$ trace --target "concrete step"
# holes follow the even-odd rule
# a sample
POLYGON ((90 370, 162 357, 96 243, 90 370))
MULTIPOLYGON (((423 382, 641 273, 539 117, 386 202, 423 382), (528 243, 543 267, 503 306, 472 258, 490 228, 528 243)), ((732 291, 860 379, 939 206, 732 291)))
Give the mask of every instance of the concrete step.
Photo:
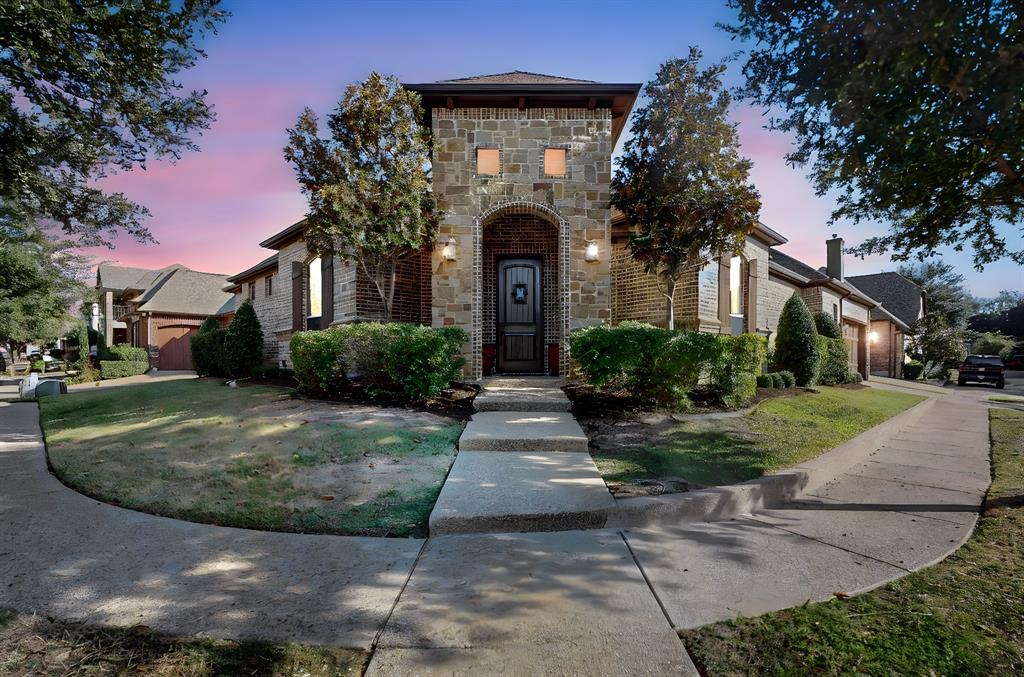
POLYGON ((557 531, 603 527, 616 504, 589 454, 584 452, 519 452, 499 453, 472 451, 460 451, 429 518, 430 536, 459 533, 557 531))
MULTIPOLYGON (((514 411, 518 412, 569 411, 572 405, 560 386, 560 381, 552 379, 556 383, 533 383, 504 385, 500 382, 495 384, 485 384, 483 389, 474 400, 475 411, 514 411)), ((528 381, 525 379, 516 379, 513 381, 528 381)))
POLYGON ((459 451, 497 451, 588 452, 587 436, 570 413, 562 411, 528 412, 488 411, 475 414, 466 427, 459 440, 459 451))

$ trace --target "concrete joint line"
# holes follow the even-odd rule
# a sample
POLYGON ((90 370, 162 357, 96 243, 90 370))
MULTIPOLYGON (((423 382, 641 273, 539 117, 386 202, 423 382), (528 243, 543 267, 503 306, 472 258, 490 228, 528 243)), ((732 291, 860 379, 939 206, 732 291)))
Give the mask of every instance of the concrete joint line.
MULTIPOLYGON (((936 489, 958 493, 973 497, 975 494, 971 492, 953 488, 946 486, 937 486, 906 480, 897 480, 893 479, 870 477, 846 472, 842 474, 847 477, 866 479, 893 484, 916 486, 926 488, 936 489)), ((977 510, 961 511, 964 512, 977 512, 977 510)))
POLYGON ((377 630, 371 643, 368 653, 367 665, 368 667, 375 654, 380 640, 396 609, 428 544, 429 538, 426 538, 421 546, 406 577, 401 586, 387 614, 377 630))
MULTIPOLYGON (((758 523, 813 542, 861 557, 875 561, 909 573, 913 573, 913 570, 892 562, 887 561, 855 550, 821 540, 812 536, 809 536, 763 520, 758 518, 754 515, 745 515, 744 517, 758 523)), ((897 511, 886 511, 889 512, 899 512, 897 511)))

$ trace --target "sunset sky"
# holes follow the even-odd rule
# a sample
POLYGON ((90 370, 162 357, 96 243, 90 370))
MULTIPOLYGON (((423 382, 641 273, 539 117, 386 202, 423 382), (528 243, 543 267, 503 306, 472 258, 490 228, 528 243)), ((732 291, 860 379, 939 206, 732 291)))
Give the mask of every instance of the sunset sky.
MULTIPOLYGON (((147 170, 117 175, 104 181, 105 189, 121 191, 153 212, 147 224, 160 244, 141 245, 124 238, 112 249, 89 250, 96 260, 153 268, 177 262, 198 270, 230 274, 243 270, 270 254, 257 243, 305 215, 305 201, 282 154, 287 129, 306 105, 323 114, 329 111, 347 84, 364 78, 372 70, 395 75, 404 82, 420 82, 518 70, 611 82, 646 82, 664 59, 684 54, 690 45, 700 46, 708 59, 719 59, 744 48, 714 25, 733 18, 723 2, 692 0, 688 2, 507 1, 267 2, 229 0, 223 4, 233 15, 204 45, 209 56, 182 78, 187 87, 207 89, 218 119, 198 140, 202 150, 173 164, 152 163, 147 170)), ((791 240, 782 250, 815 266, 824 264, 826 239, 835 231, 852 244, 883 229, 876 226, 826 225, 833 202, 816 197, 802 170, 786 166, 783 159, 791 141, 783 135, 762 129, 762 111, 738 103, 734 111, 745 154, 754 161, 753 180, 763 197, 762 221, 791 240)), ((978 273, 972 269, 969 254, 950 253, 943 257, 961 267, 975 295, 994 295, 999 289, 1024 287, 1023 269, 1005 261, 978 273)), ((853 274, 895 269, 887 258, 860 260, 847 257, 847 272, 853 274)), ((739 62, 730 65, 730 84, 739 84, 739 62)), ((1009 226, 1004 231, 1011 244, 1021 240, 1009 226)))

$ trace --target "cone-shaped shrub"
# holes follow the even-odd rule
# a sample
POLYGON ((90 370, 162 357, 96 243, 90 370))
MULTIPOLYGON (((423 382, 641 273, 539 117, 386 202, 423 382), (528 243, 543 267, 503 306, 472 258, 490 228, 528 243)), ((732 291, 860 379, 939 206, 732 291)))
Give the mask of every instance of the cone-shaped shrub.
POLYGON ((802 299, 794 294, 785 303, 779 321, 775 344, 775 360, 779 369, 793 372, 797 386, 806 386, 813 385, 817 374, 821 357, 818 346, 816 329, 813 317, 802 299))
POLYGON ((817 333, 821 336, 831 339, 842 339, 842 329, 833 317, 829 314, 825 312, 817 312, 813 317, 817 333))
POLYGON ((196 334, 190 339, 193 367, 200 376, 223 376, 227 374, 224 358, 224 342, 226 330, 221 328, 216 318, 210 316, 204 322, 196 334))
POLYGON ((247 300, 239 307, 226 332, 224 342, 224 357, 226 366, 230 375, 237 378, 251 374, 252 368, 263 363, 263 336, 261 327, 251 303, 247 300))

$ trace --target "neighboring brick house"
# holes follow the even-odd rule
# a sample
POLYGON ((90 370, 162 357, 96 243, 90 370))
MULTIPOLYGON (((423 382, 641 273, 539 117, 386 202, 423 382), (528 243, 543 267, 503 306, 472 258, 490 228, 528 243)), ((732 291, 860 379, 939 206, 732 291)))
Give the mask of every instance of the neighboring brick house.
POLYGON ((103 333, 106 344, 125 343, 149 349, 150 367, 167 370, 192 370, 190 339, 207 316, 230 314, 234 305, 234 296, 222 290, 228 279, 223 275, 195 271, 178 264, 155 270, 101 264, 98 268, 96 286, 100 296, 96 328, 103 333))
POLYGON ((903 377, 903 366, 909 359, 906 354, 907 336, 912 326, 927 313, 927 296, 924 290, 912 281, 895 272, 885 272, 874 274, 848 277, 848 281, 864 292, 880 302, 881 306, 871 310, 869 339, 871 359, 871 374, 899 378, 903 377))

